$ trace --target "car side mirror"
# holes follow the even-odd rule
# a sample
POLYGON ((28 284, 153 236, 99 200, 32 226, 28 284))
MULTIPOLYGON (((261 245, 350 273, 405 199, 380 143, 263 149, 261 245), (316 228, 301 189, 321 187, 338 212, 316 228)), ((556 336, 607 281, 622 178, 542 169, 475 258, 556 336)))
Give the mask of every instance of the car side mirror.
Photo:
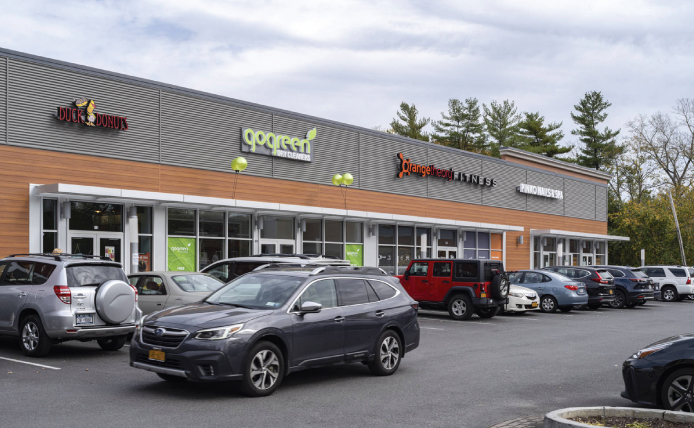
POLYGON ((322 309, 322 304, 314 302, 308 301, 302 304, 300 308, 300 312, 301 314, 312 313, 319 313, 322 309))
POLYGON ((410 271, 408 270, 406 270, 404 274, 404 278, 405 280, 409 280, 410 276, 410 271))

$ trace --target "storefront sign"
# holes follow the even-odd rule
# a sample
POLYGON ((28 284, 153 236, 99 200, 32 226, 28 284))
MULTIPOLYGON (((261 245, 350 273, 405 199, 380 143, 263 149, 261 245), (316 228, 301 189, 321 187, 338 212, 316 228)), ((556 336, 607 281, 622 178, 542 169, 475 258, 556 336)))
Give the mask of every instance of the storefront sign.
POLYGON ((518 192, 527 194, 540 196, 557 199, 563 200, 563 191, 559 190, 551 189, 533 185, 525 184, 520 184, 517 188, 518 192))
POLYGON ((128 130, 129 128, 126 117, 95 113, 96 104, 94 100, 86 98, 81 98, 73 101, 75 108, 57 107, 57 113, 55 117, 57 120, 82 124, 92 127, 101 127, 119 130, 128 130))
POLYGON ((115 247, 113 246, 105 246, 104 249, 105 256, 111 259, 111 261, 115 261, 115 247))
POLYGON ((496 179, 463 172, 457 172, 452 169, 440 169, 433 165, 426 166, 413 163, 409 159, 405 159, 402 153, 396 154, 400 160, 400 170, 397 177, 401 178, 405 175, 415 174, 424 177, 428 175, 445 179, 446 181, 450 181, 454 180, 464 182, 492 187, 496 187, 498 183, 496 179))
POLYGON ((360 267, 363 266, 363 244, 346 244, 345 249, 346 258, 350 263, 351 266, 356 266, 360 267))
POLYGON ((168 271, 197 271, 195 264, 196 256, 196 242, 195 238, 181 238, 169 237, 167 242, 168 250, 168 271))
POLYGON ((316 136, 316 128, 307 132, 306 137, 302 139, 285 135, 277 135, 272 132, 258 131, 248 128, 242 128, 241 151, 279 157, 296 160, 309 162, 313 162, 313 154, 311 146, 311 142, 316 136))

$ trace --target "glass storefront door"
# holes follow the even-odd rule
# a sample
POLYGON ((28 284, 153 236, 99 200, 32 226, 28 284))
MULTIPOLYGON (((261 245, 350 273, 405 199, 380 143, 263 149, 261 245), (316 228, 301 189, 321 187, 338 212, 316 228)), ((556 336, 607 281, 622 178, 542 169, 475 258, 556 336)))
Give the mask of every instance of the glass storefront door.
POLYGON ((261 254, 295 254, 294 247, 296 242, 288 240, 261 240, 260 246, 261 254))
POLYGON ((440 258, 453 259, 457 258, 457 248, 445 248, 439 247, 437 251, 437 257, 440 258))
POLYGON ((123 258, 122 255, 122 236, 110 234, 70 234, 69 247, 67 252, 73 254, 79 254, 105 256, 116 262, 122 263, 123 258))

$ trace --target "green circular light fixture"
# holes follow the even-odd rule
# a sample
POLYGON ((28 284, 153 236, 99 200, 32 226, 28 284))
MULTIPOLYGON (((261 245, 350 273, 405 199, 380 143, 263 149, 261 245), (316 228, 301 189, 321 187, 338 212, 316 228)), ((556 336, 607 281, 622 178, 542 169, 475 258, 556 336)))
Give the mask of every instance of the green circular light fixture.
POLYGON ((332 178, 332 182, 335 186, 339 186, 342 184, 342 180, 343 178, 341 174, 335 174, 332 178))
POLYGON ((236 172, 240 172, 246 169, 248 165, 248 164, 247 160, 243 157, 236 157, 231 163, 231 168, 236 172))
POLYGON ((342 184, 345 184, 343 185, 348 186, 352 184, 354 180, 353 176, 349 173, 346 173, 342 175, 342 184))

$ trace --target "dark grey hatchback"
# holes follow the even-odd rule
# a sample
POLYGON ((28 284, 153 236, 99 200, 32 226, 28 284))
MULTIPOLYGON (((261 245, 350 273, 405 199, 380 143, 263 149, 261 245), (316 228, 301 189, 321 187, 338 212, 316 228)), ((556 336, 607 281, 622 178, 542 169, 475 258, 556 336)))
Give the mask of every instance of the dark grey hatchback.
POLYGON ((404 355, 418 347, 420 334, 417 318, 418 305, 405 291, 397 280, 376 268, 325 267, 280 265, 262 268, 237 278, 200 302, 163 310, 145 317, 130 346, 130 366, 151 371, 168 381, 183 381, 189 379, 204 381, 240 380, 243 393, 252 396, 265 396, 274 392, 286 374, 312 367, 355 362, 363 362, 376 375, 391 375, 397 370, 404 355))

